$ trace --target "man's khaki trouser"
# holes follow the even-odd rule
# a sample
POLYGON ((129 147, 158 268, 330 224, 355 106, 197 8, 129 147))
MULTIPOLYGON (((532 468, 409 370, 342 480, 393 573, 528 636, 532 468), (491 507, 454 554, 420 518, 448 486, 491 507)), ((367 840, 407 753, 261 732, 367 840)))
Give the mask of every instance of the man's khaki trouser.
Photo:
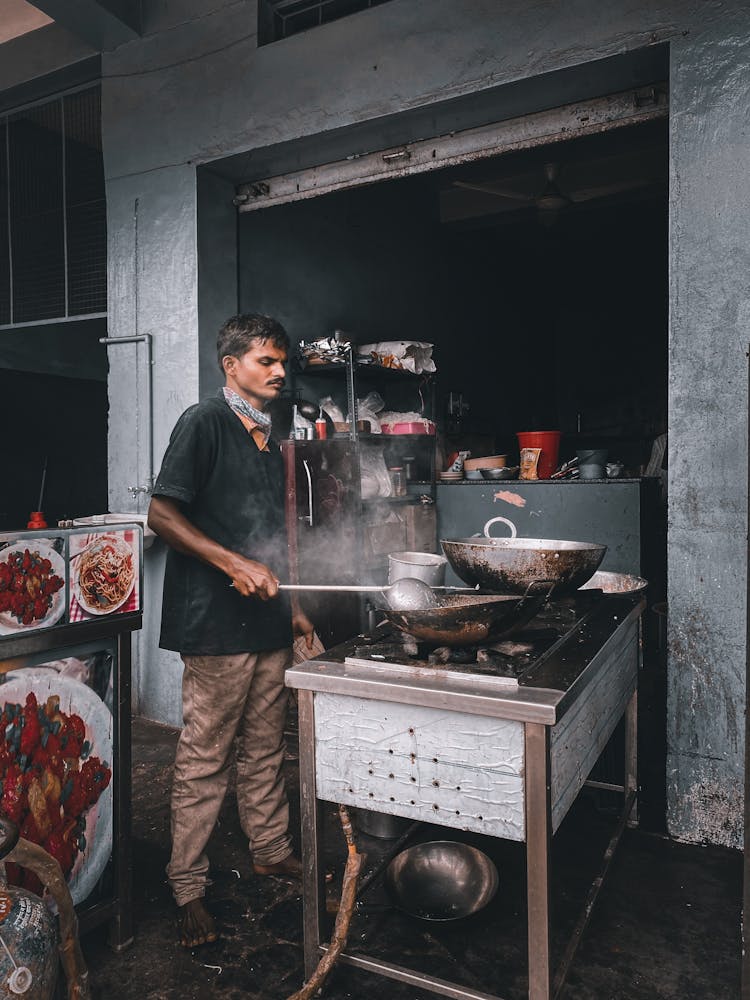
POLYGON ((171 806, 172 856, 166 872, 178 906, 205 895, 209 865, 205 849, 217 820, 227 788, 233 747, 236 736, 237 798, 240 820, 255 863, 267 865, 283 860, 291 851, 291 839, 288 833, 289 810, 281 770, 284 756, 283 733, 288 697, 283 675, 291 660, 290 648, 257 653, 222 656, 184 656, 183 693, 184 728, 177 746, 171 806))

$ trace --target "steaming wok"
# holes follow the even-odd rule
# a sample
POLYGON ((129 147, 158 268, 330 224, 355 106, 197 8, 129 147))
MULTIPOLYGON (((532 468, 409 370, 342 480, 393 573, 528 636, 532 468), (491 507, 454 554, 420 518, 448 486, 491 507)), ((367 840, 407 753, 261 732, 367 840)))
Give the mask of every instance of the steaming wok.
POLYGON ((493 638, 497 638, 531 620, 547 598, 549 591, 543 590, 528 596, 487 594, 441 596, 437 598, 437 607, 423 610, 397 611, 386 608, 382 609, 387 620, 401 630, 421 640, 437 646, 462 646, 484 641, 491 633, 493 638))
POLYGON ((477 536, 469 538, 442 540, 441 545, 455 573, 468 584, 505 594, 523 594, 530 584, 541 581, 554 583, 553 592, 556 597, 575 591, 590 579, 599 567, 606 551, 605 545, 595 543, 531 538, 494 538, 477 536))

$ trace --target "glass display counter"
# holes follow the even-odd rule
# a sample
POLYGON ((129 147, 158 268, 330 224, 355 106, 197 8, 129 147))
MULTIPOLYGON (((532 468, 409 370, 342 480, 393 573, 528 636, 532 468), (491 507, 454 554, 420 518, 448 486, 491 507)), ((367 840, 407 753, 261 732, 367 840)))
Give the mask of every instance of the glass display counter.
MULTIPOLYGON (((0 705, 3 736, 0 740, 0 811, 18 823, 23 837, 40 844, 61 863, 76 908, 81 932, 107 922, 111 947, 121 950, 132 942, 130 847, 131 811, 131 633, 142 625, 142 527, 137 524, 119 524, 115 527, 4 532, 0 537, 0 705)), ((9 879, 36 890, 31 874, 9 866, 9 879)))

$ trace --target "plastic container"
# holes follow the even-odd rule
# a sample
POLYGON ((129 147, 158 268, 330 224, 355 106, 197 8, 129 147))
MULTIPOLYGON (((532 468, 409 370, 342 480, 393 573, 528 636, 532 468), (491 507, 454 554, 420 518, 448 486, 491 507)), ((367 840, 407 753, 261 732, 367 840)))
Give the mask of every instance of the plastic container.
POLYGON ((383 433, 400 435, 400 434, 423 435, 435 435, 435 424, 429 420, 419 421, 397 422, 391 424, 385 423, 381 424, 381 429, 383 433))
POLYGON ((558 465, 559 448, 561 433, 557 431, 534 431, 530 432, 518 432, 517 436, 519 443, 519 448, 537 448, 541 450, 537 466, 537 475, 539 479, 549 479, 556 470, 558 465))
POLYGON ((43 511, 32 511, 30 514, 30 518, 27 524, 27 529, 31 530, 44 529, 48 527, 43 511))

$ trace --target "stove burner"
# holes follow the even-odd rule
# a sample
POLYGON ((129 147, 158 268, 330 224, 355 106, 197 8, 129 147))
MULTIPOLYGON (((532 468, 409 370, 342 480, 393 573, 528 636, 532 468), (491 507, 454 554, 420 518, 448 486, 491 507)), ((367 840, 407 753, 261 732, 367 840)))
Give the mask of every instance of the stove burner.
POLYGON ((478 644, 459 647, 434 647, 384 623, 372 633, 359 636, 347 650, 347 654, 361 660, 450 671, 469 674, 518 679, 587 613, 601 596, 601 591, 583 591, 579 597, 555 601, 546 604, 533 620, 521 628, 510 638, 487 639, 478 644))

